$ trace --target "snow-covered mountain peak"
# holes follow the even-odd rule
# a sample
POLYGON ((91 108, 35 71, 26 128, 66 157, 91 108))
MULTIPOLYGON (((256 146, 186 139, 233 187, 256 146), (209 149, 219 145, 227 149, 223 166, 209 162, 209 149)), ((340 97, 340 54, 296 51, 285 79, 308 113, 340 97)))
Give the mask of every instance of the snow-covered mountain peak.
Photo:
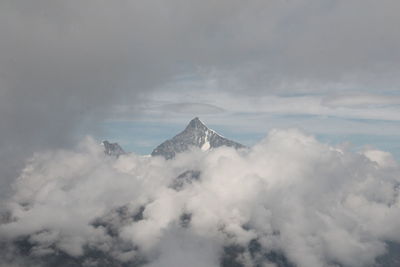
POLYGON ((153 156, 161 155, 168 159, 172 158, 178 153, 183 152, 187 150, 191 147, 197 147, 205 151, 214 148, 222 146, 226 146, 238 148, 243 148, 244 146, 240 144, 233 141, 227 139, 218 134, 214 131, 210 129, 197 117, 190 121, 185 130, 180 133, 171 139, 168 140, 159 145, 156 149, 153 150, 152 155, 153 156))

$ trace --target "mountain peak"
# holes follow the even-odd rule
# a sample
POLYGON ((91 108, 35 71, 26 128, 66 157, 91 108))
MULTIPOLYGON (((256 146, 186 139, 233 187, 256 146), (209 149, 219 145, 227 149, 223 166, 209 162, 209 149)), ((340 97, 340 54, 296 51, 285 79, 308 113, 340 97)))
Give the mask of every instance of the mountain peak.
POLYGON ((199 118, 200 117, 196 117, 194 118, 189 122, 192 123, 199 123, 203 124, 199 118))
POLYGON ((196 117, 192 119, 187 126, 186 129, 200 129, 205 130, 209 128, 197 117, 196 117))
POLYGON ((193 118, 187 126, 184 131, 175 136, 171 139, 167 140, 154 149, 151 155, 154 156, 160 155, 165 157, 166 159, 170 159, 174 157, 177 153, 183 152, 193 147, 197 147, 203 150, 207 150, 218 147, 223 146, 238 148, 244 148, 245 146, 225 138, 221 136, 214 131, 210 129, 197 117, 193 118))

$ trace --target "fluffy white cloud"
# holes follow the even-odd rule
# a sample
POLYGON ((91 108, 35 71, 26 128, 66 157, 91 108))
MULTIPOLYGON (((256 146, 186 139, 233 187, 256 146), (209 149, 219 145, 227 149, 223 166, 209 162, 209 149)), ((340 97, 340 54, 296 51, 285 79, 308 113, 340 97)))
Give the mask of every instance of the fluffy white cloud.
MULTIPOLYGON (((153 266, 217 266, 230 259, 249 267, 256 262, 270 264, 274 260, 271 253, 299 266, 363 266, 374 264, 375 258, 386 253, 386 242, 400 242, 398 220, 400 216, 399 183, 399 168, 386 153, 375 151, 364 152, 366 156, 326 145, 296 130, 274 130, 261 142, 248 150, 239 151, 229 148, 221 148, 205 152, 195 150, 178 155, 175 159, 167 161, 161 158, 142 157, 132 154, 115 159, 104 155, 99 145, 90 138, 85 139, 74 151, 52 151, 35 155, 28 163, 13 187, 14 195, 5 203, 10 214, 0 226, 1 239, 10 244, 24 237, 30 248, 30 258, 35 259, 61 252, 69 257, 83 259, 90 249, 99 252, 113 260, 153 266), (200 177, 184 180, 179 188, 172 186, 179 175, 188 170, 200 171, 200 177)), ((96 263, 96 258, 85 259, 84 264, 96 263)))

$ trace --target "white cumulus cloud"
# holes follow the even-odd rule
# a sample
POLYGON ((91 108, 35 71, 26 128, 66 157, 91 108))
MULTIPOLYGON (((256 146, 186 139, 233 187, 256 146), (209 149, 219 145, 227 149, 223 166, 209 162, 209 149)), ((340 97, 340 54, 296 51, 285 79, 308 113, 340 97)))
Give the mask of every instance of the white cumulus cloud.
MULTIPOLYGON (((62 255, 68 260, 75 259, 83 266, 107 264, 111 265, 124 262, 137 266, 226 266, 233 262, 247 266, 283 262, 304 266, 369 266, 386 253, 388 244, 400 242, 398 221, 400 211, 398 167, 386 152, 372 151, 356 153, 323 144, 296 130, 274 130, 262 141, 248 150, 239 151, 229 148, 220 148, 205 152, 195 150, 178 155, 175 159, 167 161, 158 157, 143 157, 132 154, 115 158, 105 156, 98 144, 89 137, 73 150, 59 150, 37 154, 30 160, 13 186, 13 196, 5 202, 0 233, 2 244, 14 245, 14 252, 28 260, 46 266, 46 259, 62 255), (182 180, 179 187, 174 187, 179 175, 187 171, 199 172, 200 176, 182 180), (23 253, 21 242, 30 249, 23 253)), ((15 262, 13 257, 5 257, 7 263, 15 262)))

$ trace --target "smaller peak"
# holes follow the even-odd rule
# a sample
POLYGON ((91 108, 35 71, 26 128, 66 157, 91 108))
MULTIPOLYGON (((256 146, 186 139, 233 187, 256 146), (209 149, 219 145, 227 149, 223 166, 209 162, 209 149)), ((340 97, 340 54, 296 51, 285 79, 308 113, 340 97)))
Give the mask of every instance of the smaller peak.
POLYGON ((111 143, 107 140, 105 140, 101 143, 104 147, 104 153, 107 155, 115 156, 118 157, 123 154, 127 154, 126 153, 118 143, 111 143))

